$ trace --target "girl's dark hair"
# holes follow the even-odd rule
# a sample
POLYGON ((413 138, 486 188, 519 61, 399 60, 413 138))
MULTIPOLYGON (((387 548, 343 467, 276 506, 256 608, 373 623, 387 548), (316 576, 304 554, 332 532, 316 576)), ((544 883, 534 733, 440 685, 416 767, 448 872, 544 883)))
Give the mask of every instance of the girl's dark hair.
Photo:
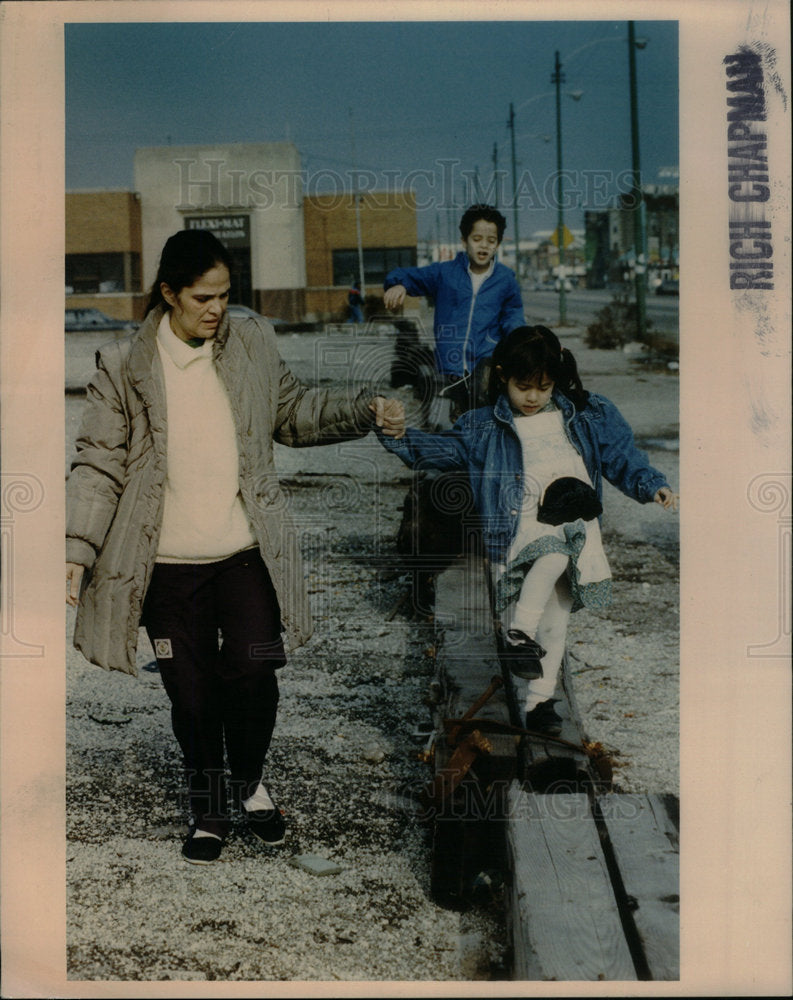
POLYGON ((589 395, 582 385, 575 360, 571 352, 562 346, 557 336, 548 328, 539 325, 517 327, 498 343, 493 353, 489 387, 491 404, 495 402, 503 388, 500 376, 527 382, 538 376, 546 376, 555 383, 555 387, 572 401, 577 408, 585 406, 589 395))
POLYGON ((460 232, 463 240, 467 240, 476 222, 480 220, 494 223, 497 228, 498 243, 501 243, 506 227, 506 218, 493 206, 482 204, 477 204, 468 208, 462 217, 459 226, 460 232))
POLYGON ((167 284, 174 293, 178 294, 182 289, 190 286, 206 272, 219 265, 225 265, 231 272, 231 263, 230 254, 222 243, 208 229, 181 230, 171 236, 166 242, 162 251, 156 278, 152 286, 145 314, 164 302, 160 287, 161 283, 167 284))

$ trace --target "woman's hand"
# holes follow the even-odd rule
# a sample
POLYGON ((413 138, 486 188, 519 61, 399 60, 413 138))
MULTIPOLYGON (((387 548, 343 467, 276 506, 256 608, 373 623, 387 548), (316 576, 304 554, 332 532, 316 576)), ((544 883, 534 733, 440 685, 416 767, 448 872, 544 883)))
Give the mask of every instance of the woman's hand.
POLYGON ((369 407, 375 416, 375 424, 382 429, 384 434, 397 438, 404 436, 406 427, 404 405, 400 400, 393 398, 386 398, 382 396, 377 396, 370 402, 369 407))
POLYGON ((84 573, 85 567, 79 564, 66 562, 66 582, 67 586, 66 599, 66 603, 76 607, 79 603, 79 597, 82 579, 84 573))
POLYGON ((667 487, 663 487, 654 495, 654 501, 664 507, 664 509, 678 510, 679 504, 679 495, 675 493, 667 487))
POLYGON ((400 307, 404 302, 406 295, 406 288, 402 285, 398 284, 391 287, 385 291, 383 300, 386 308, 393 311, 400 307))

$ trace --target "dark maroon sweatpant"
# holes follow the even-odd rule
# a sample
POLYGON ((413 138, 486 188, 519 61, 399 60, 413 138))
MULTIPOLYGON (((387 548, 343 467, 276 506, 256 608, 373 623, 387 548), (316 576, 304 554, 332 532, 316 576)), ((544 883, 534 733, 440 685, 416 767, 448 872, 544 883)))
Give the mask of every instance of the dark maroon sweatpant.
POLYGON ((250 796, 258 785, 275 723, 279 694, 276 669, 286 662, 280 634, 280 609, 270 577, 257 549, 250 549, 217 562, 196 564, 157 563, 144 606, 143 621, 153 647, 166 692, 171 700, 173 730, 184 757, 191 810, 198 828, 224 836, 229 828, 228 798, 225 777, 224 741, 234 796, 239 800, 250 796))

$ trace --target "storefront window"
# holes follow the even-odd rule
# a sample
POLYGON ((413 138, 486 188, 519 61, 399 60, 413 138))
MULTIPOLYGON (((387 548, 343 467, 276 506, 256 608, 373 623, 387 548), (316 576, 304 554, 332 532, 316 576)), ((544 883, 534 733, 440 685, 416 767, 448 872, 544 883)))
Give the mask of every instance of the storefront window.
MULTIPOLYGON (((388 247, 386 248, 367 248, 363 250, 364 279, 367 286, 382 286, 385 277, 393 268, 416 266, 416 247, 388 247)), ((333 250, 333 285, 338 286, 347 286, 353 279, 358 280, 360 271, 358 253, 357 249, 333 250)))
POLYGON ((73 294, 124 292, 140 291, 140 276, 141 270, 140 255, 136 253, 127 254, 119 253, 79 254, 67 254, 65 266, 65 282, 67 290, 73 294), (129 259, 125 274, 125 258, 129 259))

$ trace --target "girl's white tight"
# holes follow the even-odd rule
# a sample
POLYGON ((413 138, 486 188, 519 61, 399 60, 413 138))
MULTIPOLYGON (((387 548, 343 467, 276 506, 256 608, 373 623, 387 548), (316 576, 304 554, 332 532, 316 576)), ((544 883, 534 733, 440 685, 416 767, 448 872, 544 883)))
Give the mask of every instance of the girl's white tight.
POLYGON ((547 651, 542 660, 543 677, 527 682, 526 711, 531 711, 538 703, 553 697, 565 647, 567 630, 572 604, 572 597, 566 572, 569 558, 562 553, 550 553, 537 559, 525 577, 520 596, 514 607, 514 612, 510 627, 519 628, 535 639, 547 651))

